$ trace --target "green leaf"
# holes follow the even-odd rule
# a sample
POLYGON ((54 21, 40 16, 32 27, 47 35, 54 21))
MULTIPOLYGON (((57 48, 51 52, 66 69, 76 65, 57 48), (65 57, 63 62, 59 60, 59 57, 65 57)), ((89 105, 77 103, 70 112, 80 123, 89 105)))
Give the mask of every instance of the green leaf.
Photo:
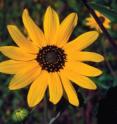
POLYGON ((89 3, 89 4, 92 8, 97 10, 106 16, 113 22, 117 22, 117 12, 116 12, 113 10, 103 5, 98 4, 91 2, 93 3, 89 3))

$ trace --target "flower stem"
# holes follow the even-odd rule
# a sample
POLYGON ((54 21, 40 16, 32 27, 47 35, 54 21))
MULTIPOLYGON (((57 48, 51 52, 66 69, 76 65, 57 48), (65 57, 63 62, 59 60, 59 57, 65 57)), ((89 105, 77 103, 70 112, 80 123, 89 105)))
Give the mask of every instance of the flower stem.
POLYGON ((98 17, 93 9, 88 5, 88 1, 86 0, 82 0, 83 3, 86 7, 91 15, 92 15, 99 26, 104 33, 107 38, 108 38, 108 40, 115 49, 116 51, 117 49, 117 45, 114 41, 113 39, 103 25, 101 21, 98 17))
POLYGON ((48 112, 47 99, 47 94, 44 98, 44 114, 43 112, 44 116, 44 124, 48 124, 48 112))

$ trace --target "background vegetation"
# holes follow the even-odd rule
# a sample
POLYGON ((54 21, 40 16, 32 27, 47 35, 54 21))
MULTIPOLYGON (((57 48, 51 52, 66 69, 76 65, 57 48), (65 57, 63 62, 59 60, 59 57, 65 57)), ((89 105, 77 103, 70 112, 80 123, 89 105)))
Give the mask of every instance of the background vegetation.
MULTIPOLYGON (((103 70, 104 74, 94 79, 99 89, 95 91, 84 90, 78 87, 77 91, 80 95, 80 107, 73 107, 72 105, 68 104, 66 100, 62 99, 60 103, 56 106, 53 106, 49 101, 46 109, 44 109, 44 101, 32 110, 28 108, 26 100, 28 88, 16 91, 9 91, 8 87, 8 83, 12 76, 0 73, 0 124, 46 124, 46 116, 49 123, 56 119, 55 124, 109 124, 113 124, 117 123, 117 101, 116 103, 117 95, 117 87, 116 89, 117 83, 117 51, 116 46, 114 47, 108 40, 104 35, 104 33, 102 33, 99 38, 92 46, 88 48, 88 50, 97 52, 105 56, 105 61, 95 66, 99 67, 103 70), (24 120, 23 116, 28 114, 28 115, 24 120), (17 111, 21 114, 18 114, 18 119, 16 112, 17 111), (23 110, 20 108, 24 108, 23 110)), ((79 20, 78 24, 73 33, 72 38, 78 35, 87 31, 91 30, 89 27, 85 26, 85 18, 89 16, 89 12, 81 0, 0 0, 0 46, 5 45, 9 45, 14 44, 7 30, 6 26, 9 24, 15 24, 24 31, 22 20, 22 13, 24 8, 28 8, 29 12, 32 17, 40 27, 42 27, 43 15, 48 5, 50 5, 59 13, 61 20, 69 13, 73 11, 77 12, 79 16, 79 20)), ((97 9, 104 14, 110 18, 112 22, 111 25, 111 29, 107 30, 117 45, 117 0, 89 0, 89 4, 95 9, 97 9)), ((0 62, 6 59, 0 52, 0 62)))

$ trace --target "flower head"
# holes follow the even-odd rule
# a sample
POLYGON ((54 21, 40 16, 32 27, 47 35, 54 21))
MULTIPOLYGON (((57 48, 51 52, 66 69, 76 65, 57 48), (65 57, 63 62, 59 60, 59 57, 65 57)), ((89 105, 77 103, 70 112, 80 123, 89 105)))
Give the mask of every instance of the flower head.
POLYGON ((85 61, 100 62, 103 60, 103 56, 93 52, 89 52, 81 51, 93 43, 98 37, 98 32, 94 31, 87 32, 79 36, 75 39, 69 42, 68 41, 71 34, 73 30, 77 23, 78 18, 76 13, 71 13, 60 23, 58 14, 50 7, 48 7, 45 14, 43 26, 44 30, 44 34, 42 31, 34 22, 29 15, 27 9, 24 10, 22 17, 24 25, 28 33, 28 38, 23 35, 16 26, 12 25, 8 25, 8 30, 12 38, 17 45, 18 46, 6 46, 0 47, 0 51, 6 56, 11 59, 0 63, 0 72, 11 74, 15 74, 10 82, 9 87, 10 90, 14 90, 26 87, 26 86, 31 85, 29 91, 27 99, 28 101, 28 106, 32 107, 40 103, 44 96, 48 87, 49 95, 49 100, 54 104, 58 103, 62 97, 65 92, 69 102, 78 107, 79 103, 78 97, 76 92, 70 81, 74 82, 74 83, 83 88, 95 90, 97 85, 88 77, 94 77, 99 75, 103 72, 96 68, 84 63, 85 61))
POLYGON ((16 110, 15 110, 12 115, 12 118, 14 122, 20 122, 24 120, 25 118, 26 120, 26 116, 27 117, 29 113, 28 110, 24 109, 25 108, 20 108, 16 110))
MULTIPOLYGON (((85 24, 90 27, 90 28, 95 29, 99 32, 103 32, 102 31, 97 23, 92 15, 89 15, 91 16, 86 18, 86 23, 85 24)), ((111 21, 105 16, 101 13, 97 11, 96 12, 95 10, 96 14, 106 29, 110 29, 110 25, 111 21)))

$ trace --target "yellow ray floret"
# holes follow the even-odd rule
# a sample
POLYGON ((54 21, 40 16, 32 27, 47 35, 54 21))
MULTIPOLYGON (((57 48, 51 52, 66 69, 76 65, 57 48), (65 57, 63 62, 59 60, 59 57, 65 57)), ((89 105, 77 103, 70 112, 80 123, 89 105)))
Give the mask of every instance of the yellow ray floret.
MULTIPOLYGON (((86 23, 85 24, 90 27, 90 28, 95 29, 99 32, 102 33, 102 31, 97 23, 92 15, 89 15, 91 16, 86 18, 86 23)), ((110 23, 111 23, 110 19, 105 16, 101 13, 97 11, 96 12, 95 10, 96 14, 102 23, 103 25, 106 29, 110 29, 111 28, 110 23)))
POLYGON ((14 90, 26 87, 26 86, 30 85, 30 87, 27 98, 28 104, 31 107, 33 107, 41 102, 48 88, 49 99, 53 104, 57 104, 65 93, 70 104, 77 106, 79 105, 79 102, 77 93, 72 85, 72 82, 83 88, 93 90, 97 88, 95 84, 89 77, 99 76, 103 72, 99 69, 84 63, 88 61, 95 62, 100 62, 104 60, 103 56, 95 52, 81 51, 92 44, 97 39, 99 35, 97 31, 90 31, 80 35, 73 40, 69 41, 70 36, 74 29, 77 24, 78 18, 76 13, 72 13, 67 16, 61 23, 59 17, 56 11, 49 6, 46 11, 44 16, 44 20, 43 24, 44 32, 37 26, 30 16, 27 9, 24 10, 22 17, 24 25, 28 34, 27 38, 16 26, 12 25, 8 25, 7 27, 10 34, 17 46, 0 46, 0 52, 10 59, 0 63, 0 72, 8 74, 14 74, 14 75, 10 82, 9 87, 10 90, 14 90))

